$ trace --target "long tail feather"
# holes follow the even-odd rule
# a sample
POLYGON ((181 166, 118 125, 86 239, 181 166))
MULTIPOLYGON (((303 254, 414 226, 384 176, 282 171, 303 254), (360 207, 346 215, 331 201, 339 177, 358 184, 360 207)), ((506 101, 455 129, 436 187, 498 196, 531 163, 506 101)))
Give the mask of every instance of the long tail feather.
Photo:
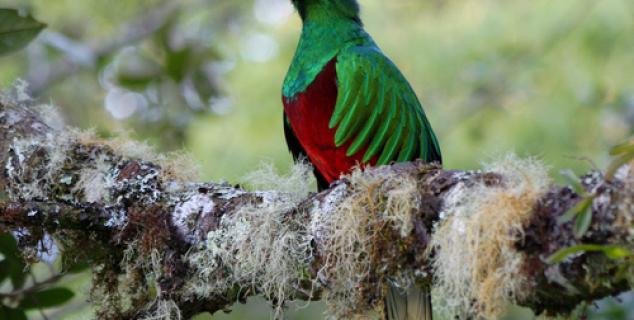
POLYGON ((421 288, 414 286, 405 291, 399 288, 394 287, 390 285, 388 289, 388 293, 385 299, 385 311, 387 320, 432 320, 432 316, 431 295, 428 288, 421 288))

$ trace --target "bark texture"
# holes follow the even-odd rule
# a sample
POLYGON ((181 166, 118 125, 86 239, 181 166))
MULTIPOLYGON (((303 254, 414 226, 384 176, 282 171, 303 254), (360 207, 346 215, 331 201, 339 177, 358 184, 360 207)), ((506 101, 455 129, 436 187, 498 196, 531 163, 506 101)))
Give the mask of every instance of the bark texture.
MULTIPOLYGON (((453 171, 418 162, 398 164, 356 172, 322 192, 304 195, 275 191, 251 191, 225 183, 199 183, 187 180, 173 163, 158 157, 143 159, 128 155, 121 145, 53 124, 41 108, 6 100, 0 106, 0 185, 6 197, 0 202, 0 223, 3 229, 21 230, 21 245, 35 247, 46 233, 54 236, 68 265, 78 260, 89 260, 94 276, 93 298, 100 318, 142 318, 147 316, 186 317, 205 311, 229 310, 232 305, 252 295, 264 295, 275 307, 293 299, 325 299, 333 316, 342 317, 379 309, 387 280, 404 285, 449 282, 435 276, 435 257, 448 246, 433 246, 436 231, 454 215, 447 202, 466 204, 478 197, 461 198, 461 189, 498 190, 501 196, 511 183, 504 172, 453 171)), ((585 234, 575 235, 575 220, 560 222, 562 215, 589 195, 576 194, 572 188, 548 184, 534 201, 520 195, 508 201, 530 201, 525 218, 501 235, 513 241, 509 247, 518 262, 511 276, 522 280, 517 291, 501 292, 501 298, 531 308, 537 312, 566 313, 578 303, 617 294, 632 287, 633 256, 610 258, 600 251, 580 251, 553 265, 545 259, 560 249, 580 244, 608 245, 632 251, 634 235, 634 168, 627 163, 608 181, 597 171, 580 178, 587 193, 592 195, 591 220, 585 234)), ((496 315, 487 305, 487 292, 473 293, 465 314, 496 315)))

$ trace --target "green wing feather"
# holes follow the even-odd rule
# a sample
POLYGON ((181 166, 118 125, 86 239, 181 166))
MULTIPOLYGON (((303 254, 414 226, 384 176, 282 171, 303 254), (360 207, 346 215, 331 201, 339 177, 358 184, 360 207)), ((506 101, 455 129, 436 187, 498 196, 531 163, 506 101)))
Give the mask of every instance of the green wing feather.
POLYGON ((338 95, 335 108, 329 124, 330 128, 336 128, 335 143, 338 147, 352 140, 346 155, 351 156, 366 148, 362 161, 367 162, 375 156, 379 157, 376 165, 383 165, 395 161, 407 161, 417 159, 428 161, 441 161, 441 155, 437 140, 420 104, 410 85, 394 64, 375 46, 358 46, 344 49, 337 57, 336 69, 337 71, 338 95))

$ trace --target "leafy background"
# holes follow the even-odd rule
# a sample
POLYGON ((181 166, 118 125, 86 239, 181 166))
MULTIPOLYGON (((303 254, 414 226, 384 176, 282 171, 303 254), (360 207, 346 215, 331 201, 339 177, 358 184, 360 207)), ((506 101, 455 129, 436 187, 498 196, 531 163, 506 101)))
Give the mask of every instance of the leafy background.
MULTIPOLYGON (((145 140, 162 152, 187 150, 201 167, 201 178, 237 182, 264 160, 283 170, 291 163, 282 134, 280 86, 297 42, 301 24, 287 0, 186 0, 182 1, 138 0, 119 1, 27 0, 0 0, 0 8, 16 8, 49 25, 25 50, 0 58, 0 88, 10 88, 18 78, 29 82, 29 92, 38 100, 57 103, 71 126, 94 128, 102 136, 126 134, 135 139, 145 140)), ((627 0, 533 0, 428 0, 360 0, 367 29, 413 84, 440 139, 446 168, 478 168, 480 162, 510 151, 542 158, 552 167, 554 177, 563 181, 558 172, 565 167, 580 173, 594 167, 605 168, 609 161, 608 149, 634 134, 634 2, 627 0)), ((70 302, 54 309, 29 311, 30 318, 69 319, 90 318, 90 307, 85 303, 90 278, 86 272, 64 277, 58 285, 70 288, 76 293, 70 302)), ((634 299, 626 294, 620 301, 606 300, 598 303, 605 307, 591 312, 594 319, 626 319, 634 317, 634 299)), ((270 315, 265 302, 252 298, 247 306, 238 306, 231 315, 214 315, 214 319, 268 319, 270 315)), ((27 288, 33 276, 42 280, 55 275, 60 262, 51 254, 53 269, 42 263, 33 266, 25 278, 27 288)), ((321 319, 323 307, 314 302, 308 308, 290 312, 289 318, 321 319)), ((4 278, 3 266, 12 263, 10 249, 2 250, 0 278, 4 278)), ((509 318, 533 318, 527 310, 513 309, 509 318)), ((10 291, 12 279, 6 279, 0 289, 10 291)))

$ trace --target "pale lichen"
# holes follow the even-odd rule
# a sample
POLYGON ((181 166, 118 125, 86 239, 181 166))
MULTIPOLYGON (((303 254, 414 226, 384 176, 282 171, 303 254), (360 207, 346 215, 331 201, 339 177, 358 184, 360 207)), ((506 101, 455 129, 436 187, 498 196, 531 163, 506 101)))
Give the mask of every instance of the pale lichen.
POLYGON ((38 114, 38 118, 46 124, 50 128, 56 131, 61 131, 65 129, 65 120, 57 107, 51 104, 40 104, 32 107, 32 110, 38 114))
POLYGON ((196 225, 201 214, 209 214, 214 209, 215 205, 210 195, 196 192, 183 201, 176 205, 171 218, 172 223, 182 238, 187 242, 192 243, 201 236, 196 233, 197 230, 196 225))
POLYGON ((327 221, 334 212, 337 205, 342 202, 344 198, 348 195, 348 189, 346 184, 342 183, 336 185, 327 193, 323 199, 315 199, 313 203, 313 208, 310 214, 311 217, 309 231, 316 239, 325 239, 327 230, 322 222, 327 221))
POLYGON ((124 210, 110 210, 109 213, 110 213, 110 217, 108 218, 104 224, 104 226, 111 228, 120 228, 124 227, 127 223, 128 221, 127 212, 124 210))
POLYGON ((9 105, 14 105, 31 104, 33 99, 28 93, 28 82, 22 79, 17 79, 13 85, 4 90, 0 91, 0 104, 9 105))
POLYGON ((530 294, 528 284, 520 269, 524 260, 524 255, 516 250, 514 244, 522 236, 525 225, 530 218, 534 204, 547 192, 550 185, 547 168, 540 162, 535 160, 524 160, 512 155, 484 167, 486 171, 499 174, 502 178, 502 184, 498 186, 487 186, 482 183, 459 183, 444 198, 443 219, 437 223, 432 239, 433 257, 433 269, 436 280, 435 287, 434 307, 442 313, 450 316, 494 319, 499 317, 508 304, 525 295, 530 294))
POLYGON ((179 309, 177 304, 172 300, 160 300, 156 302, 153 312, 142 318, 144 320, 178 320, 182 319, 181 313, 179 309))
POLYGON ((248 189, 261 191, 272 190, 293 196, 293 202, 297 202, 307 196, 310 191, 314 189, 314 177, 312 173, 313 167, 307 162, 300 161, 290 167, 287 174, 283 175, 278 172, 271 163, 262 162, 260 168, 247 174, 241 179, 243 183, 248 189))
POLYGON ((305 232, 300 215, 294 216, 286 204, 289 199, 275 199, 267 196, 261 204, 248 205, 241 208, 231 217, 226 216, 221 223, 225 226, 222 238, 216 238, 220 233, 209 233, 208 238, 209 247, 220 249, 215 252, 221 256, 222 261, 230 262, 232 272, 231 277, 234 283, 245 284, 253 288, 275 301, 281 306, 300 284, 301 275, 308 266, 312 256, 311 240, 305 232))
MULTIPOLYGON (((311 238, 306 231, 304 223, 305 216, 293 210, 302 198, 297 191, 307 190, 306 165, 298 165, 302 167, 292 169, 288 177, 280 177, 269 170, 270 176, 259 173, 250 177, 253 182, 255 177, 270 181, 276 181, 279 186, 294 186, 295 193, 288 193, 272 191, 255 193, 257 200, 242 206, 234 213, 222 216, 218 228, 208 233, 206 243, 195 250, 187 257, 188 261, 197 271, 186 284, 186 294, 204 298, 215 292, 222 292, 235 286, 252 289, 262 294, 275 304, 275 313, 280 315, 287 300, 302 284, 302 280, 312 258, 311 238)), ((255 182, 261 186, 266 182, 255 182)))
POLYGON ((73 192, 83 191, 84 201, 92 203, 109 203, 112 201, 111 196, 111 190, 115 184, 115 178, 113 174, 113 163, 107 154, 99 154, 94 161, 94 165, 83 168, 80 172, 78 181, 74 184, 73 192))
POLYGON ((616 196, 620 199, 618 207, 616 222, 625 232, 625 237, 628 242, 634 241, 634 160, 623 166, 616 172, 615 179, 619 180, 623 185, 618 191, 616 196))
POLYGON ((12 196, 27 200, 48 200, 52 194, 51 187, 56 185, 60 182, 73 184, 72 177, 58 176, 64 164, 68 157, 68 153, 73 143, 73 136, 68 133, 61 132, 56 134, 51 133, 44 136, 20 138, 14 138, 10 146, 10 151, 5 166, 5 172, 10 181, 17 181, 11 185, 12 196))

